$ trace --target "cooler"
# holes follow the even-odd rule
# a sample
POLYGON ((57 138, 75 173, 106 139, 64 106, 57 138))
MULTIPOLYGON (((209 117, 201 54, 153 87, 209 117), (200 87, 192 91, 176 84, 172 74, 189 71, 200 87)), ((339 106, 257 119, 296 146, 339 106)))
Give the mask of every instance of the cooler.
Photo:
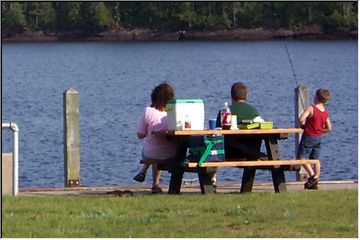
POLYGON ((167 118, 168 130, 204 130, 204 104, 202 99, 173 99, 168 101, 167 106, 167 118))

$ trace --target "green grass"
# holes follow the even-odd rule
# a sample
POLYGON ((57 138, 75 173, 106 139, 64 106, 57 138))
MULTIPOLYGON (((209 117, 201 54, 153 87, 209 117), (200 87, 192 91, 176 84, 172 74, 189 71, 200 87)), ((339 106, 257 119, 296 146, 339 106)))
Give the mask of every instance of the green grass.
POLYGON ((69 196, 3 197, 2 216, 2 237, 30 238, 29 237, 46 238, 61 237, 65 238, 74 237, 113 237, 117 238, 138 237, 167 237, 171 238, 180 237, 208 237, 219 238, 234 237, 238 238, 265 237, 269 238, 280 237, 296 238, 301 237, 321 237, 334 238, 339 237, 358 238, 358 195, 356 190, 344 190, 324 191, 291 192, 276 194, 269 192, 242 194, 228 194, 206 195, 195 194, 173 195, 149 195, 129 197, 97 196, 69 196))

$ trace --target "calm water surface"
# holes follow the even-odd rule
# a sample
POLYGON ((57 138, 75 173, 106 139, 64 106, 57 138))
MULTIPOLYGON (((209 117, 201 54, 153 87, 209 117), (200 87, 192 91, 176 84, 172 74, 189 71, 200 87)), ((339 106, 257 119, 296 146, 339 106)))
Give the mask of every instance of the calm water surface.
MULTIPOLYGON (((205 119, 214 118, 225 101, 230 101, 230 87, 234 81, 244 81, 249 87, 249 102, 256 106, 265 120, 273 121, 277 128, 294 127, 294 94, 295 82, 284 46, 286 42, 294 67, 298 82, 309 87, 311 98, 318 87, 327 87, 332 93, 331 99, 327 106, 332 122, 334 131, 323 138, 322 156, 322 180, 358 179, 358 131, 357 116, 358 104, 357 65, 357 41, 254 41, 250 42, 174 42, 130 43, 24 43, 2 45, 2 122, 14 121, 20 126, 20 150, 19 169, 20 187, 62 187, 64 167, 63 158, 63 92, 72 86, 80 93, 81 181, 83 186, 124 185, 138 184, 131 179, 139 169, 138 161, 141 157, 141 141, 136 138, 136 127, 143 108, 150 103, 150 94, 152 89, 163 80, 167 81, 175 88, 177 98, 202 98, 205 104, 205 119)), ((219 169, 218 181, 240 181, 242 169, 219 169)), ((280 150, 283 158, 295 158, 294 137, 290 135, 288 140, 280 141, 280 150)), ((11 151, 11 132, 6 130, 2 134, 2 143, 3 151, 11 151)), ((266 171, 259 171, 255 180, 270 181, 270 173, 266 171)), ((169 181, 169 174, 163 172, 161 181, 165 183, 169 181)), ((295 180, 295 173, 287 173, 287 179, 295 180)), ((196 178, 195 174, 186 174, 185 178, 196 178)), ((147 184, 152 180, 148 177, 147 184)))

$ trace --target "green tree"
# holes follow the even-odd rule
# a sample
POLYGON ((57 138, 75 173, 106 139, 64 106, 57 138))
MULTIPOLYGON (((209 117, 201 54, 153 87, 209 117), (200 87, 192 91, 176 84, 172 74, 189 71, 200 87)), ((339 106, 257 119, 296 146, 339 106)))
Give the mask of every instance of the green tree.
POLYGON ((55 26, 55 22, 56 14, 51 2, 28 2, 26 3, 27 7, 27 15, 28 21, 30 24, 30 26, 36 29, 49 30, 53 29, 55 26))
POLYGON ((111 14, 110 10, 105 6, 103 2, 102 2, 97 6, 98 22, 100 28, 105 29, 111 27, 114 23, 114 21, 111 14))
POLYGON ((26 27, 46 31, 69 32, 83 34, 93 34, 115 26, 127 28, 159 28, 165 30, 179 30, 192 29, 197 30, 233 27, 252 28, 260 27, 273 29, 284 28, 295 28, 313 25, 321 26, 326 31, 352 31, 357 29, 358 2, 229 2, 223 1, 205 2, 201 1, 173 2, 160 1, 154 2, 127 2, 73 2, 69 1, 45 2, 40 1, 14 2, 8 2, 2 2, 2 26, 3 32, 20 32, 26 27))
POLYGON ((1 13, 2 19, 2 27, 4 32, 11 33, 19 33, 23 31, 25 26, 27 25, 26 19, 24 13, 23 5, 17 2, 2 2, 2 6, 1 4, 2 10, 2 15, 1 13))
POLYGON ((40 15, 39 24, 42 29, 46 29, 53 30, 55 26, 55 11, 53 7, 51 2, 41 2, 40 7, 41 5, 41 11, 40 15))
POLYGON ((262 24, 263 20, 262 8, 262 4, 257 4, 254 2, 243 2, 245 3, 241 3, 241 7, 239 9, 237 17, 237 24, 239 27, 248 28, 253 28, 258 27, 262 24))
POLYGON ((187 23, 187 27, 191 29, 192 27, 193 29, 193 25, 195 25, 197 21, 196 18, 196 13, 194 10, 193 3, 191 2, 184 2, 183 5, 182 12, 178 15, 181 21, 185 21, 187 23))
POLYGON ((83 18, 81 14, 81 3, 77 2, 73 2, 69 3, 70 7, 68 13, 68 20, 70 29, 81 29, 83 24, 83 18))

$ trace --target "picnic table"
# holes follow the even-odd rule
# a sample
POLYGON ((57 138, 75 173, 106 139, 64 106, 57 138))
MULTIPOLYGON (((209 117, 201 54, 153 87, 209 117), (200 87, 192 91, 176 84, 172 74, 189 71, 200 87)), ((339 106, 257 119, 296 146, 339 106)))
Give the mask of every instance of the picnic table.
POLYGON ((211 177, 218 167, 239 167, 244 168, 240 192, 251 192, 252 190, 256 169, 267 169, 271 171, 274 188, 275 192, 283 192, 287 190, 286 185, 284 170, 291 170, 292 166, 297 165, 301 165, 305 163, 315 163, 319 160, 281 160, 278 140, 284 140, 288 138, 288 134, 302 133, 304 131, 299 128, 273 128, 275 129, 227 130, 170 130, 153 132, 154 135, 165 136, 171 141, 176 141, 176 156, 172 164, 171 175, 168 194, 179 194, 181 187, 183 175, 185 171, 192 171, 198 173, 200 186, 202 194, 215 193, 214 188, 212 186, 211 177), (184 160, 186 157, 190 136, 220 135, 224 135, 225 143, 225 149, 230 146, 238 152, 244 155, 245 151, 245 157, 235 158, 227 158, 222 162, 205 162, 199 167, 196 162, 189 162, 184 165, 184 160), (254 147, 242 144, 245 142, 256 142, 260 143, 264 140, 266 148, 266 154, 260 153, 260 146, 254 147), (248 156, 247 153, 253 153, 248 156))

